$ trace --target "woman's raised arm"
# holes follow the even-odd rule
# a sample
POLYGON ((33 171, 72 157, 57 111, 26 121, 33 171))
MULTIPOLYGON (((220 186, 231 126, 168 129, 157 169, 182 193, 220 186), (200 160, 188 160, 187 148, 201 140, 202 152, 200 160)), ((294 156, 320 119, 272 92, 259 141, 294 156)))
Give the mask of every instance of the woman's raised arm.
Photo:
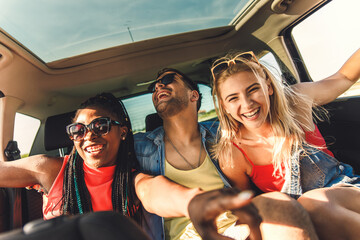
POLYGON ((340 95, 350 88, 360 77, 360 49, 358 49, 343 65, 336 73, 326 78, 319 81, 295 84, 293 88, 312 99, 314 104, 319 105, 323 105, 333 101, 340 95))

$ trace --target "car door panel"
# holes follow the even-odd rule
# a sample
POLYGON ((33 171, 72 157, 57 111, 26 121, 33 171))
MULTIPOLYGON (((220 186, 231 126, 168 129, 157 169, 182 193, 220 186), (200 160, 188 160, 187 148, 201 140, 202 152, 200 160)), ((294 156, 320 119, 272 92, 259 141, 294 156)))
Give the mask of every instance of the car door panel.
POLYGON ((342 162, 350 164, 354 169, 356 173, 360 174, 360 102, 360 97, 351 97, 334 100, 335 101, 325 106, 325 108, 329 111, 330 117, 330 122, 319 122, 318 126, 326 141, 329 149, 333 152, 336 158, 342 162))

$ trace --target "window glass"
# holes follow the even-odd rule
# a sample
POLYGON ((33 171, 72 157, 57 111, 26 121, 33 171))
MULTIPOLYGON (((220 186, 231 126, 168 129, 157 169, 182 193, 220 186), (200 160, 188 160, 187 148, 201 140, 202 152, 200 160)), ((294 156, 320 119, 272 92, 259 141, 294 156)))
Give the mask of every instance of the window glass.
POLYGON ((37 119, 23 114, 17 113, 16 114, 15 118, 14 135, 14 140, 18 142, 18 147, 21 153, 21 157, 25 157, 29 154, 36 135, 38 130, 40 126, 40 120, 37 119))
POLYGON ((146 94, 129 98, 125 99, 123 99, 123 102, 127 111, 129 115, 133 130, 134 133, 139 132, 145 131, 145 117, 150 114, 155 112, 155 109, 152 102, 152 98, 150 93, 146 93, 146 94))
POLYGON ((199 122, 208 120, 217 117, 214 106, 213 101, 211 90, 212 89, 208 86, 203 84, 199 84, 199 89, 202 95, 202 98, 201 107, 198 113, 198 116, 199 122))
POLYGON ((273 74, 276 79, 280 80, 282 75, 281 69, 273 54, 270 52, 269 52, 259 59, 259 62, 263 65, 273 74))
MULTIPOLYGON (((292 34, 304 63, 312 80, 316 81, 324 78, 336 72, 349 57, 359 48, 360 38, 360 33, 358 25, 359 19, 358 14, 360 7, 360 1, 356 0, 347 0, 345 1, 335 0, 330 2, 293 28, 292 34)), ((355 85, 342 96, 349 96, 360 95, 360 85, 359 80, 355 85)))
POLYGON ((101 0, 83 1, 68 0, 54 1, 34 0, 30 1, 16 0, 1 0, 0 19, 2 29, 12 36, 45 62, 49 62, 89 52, 138 41, 175 34, 211 28, 232 25, 237 18, 254 1, 242 0, 231 1, 225 0, 184 0, 180 1, 146 0, 115 0, 105 1, 101 0))
MULTIPOLYGON (((155 113, 156 111, 153 105, 151 94, 147 93, 139 96, 123 99, 123 102, 127 110, 132 124, 133 132, 141 132, 145 131, 145 120, 146 116, 152 113, 155 113)), ((215 111, 211 94, 211 88, 203 84, 199 84, 199 89, 202 94, 202 102, 201 107, 198 114, 199 118, 199 121, 205 121, 212 118, 216 117, 215 111)))

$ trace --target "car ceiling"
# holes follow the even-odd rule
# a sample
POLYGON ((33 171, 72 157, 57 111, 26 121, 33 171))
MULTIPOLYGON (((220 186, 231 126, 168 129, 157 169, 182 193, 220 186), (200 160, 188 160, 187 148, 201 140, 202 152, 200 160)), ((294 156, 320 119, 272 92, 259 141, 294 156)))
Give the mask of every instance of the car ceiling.
POLYGON ((143 83, 153 80, 157 71, 165 67, 172 67, 177 68, 186 73, 196 81, 208 83, 210 74, 209 69, 214 58, 220 56, 233 49, 242 50, 252 50, 259 55, 264 54, 263 50, 272 49, 277 55, 296 76, 296 73, 289 58, 288 52, 284 48, 283 39, 278 35, 288 26, 299 20, 314 8, 326 1, 314 0, 284 0, 290 3, 283 13, 277 13, 273 11, 280 11, 276 4, 281 1, 258 0, 237 19, 234 25, 179 34, 127 44, 48 63, 43 62, 32 54, 14 39, 0 31, 0 90, 7 96, 19 99, 22 103, 17 111, 43 120, 49 116, 74 110, 83 100, 98 93, 105 91, 114 93, 118 97, 124 97, 139 94, 146 91, 147 85, 143 83))

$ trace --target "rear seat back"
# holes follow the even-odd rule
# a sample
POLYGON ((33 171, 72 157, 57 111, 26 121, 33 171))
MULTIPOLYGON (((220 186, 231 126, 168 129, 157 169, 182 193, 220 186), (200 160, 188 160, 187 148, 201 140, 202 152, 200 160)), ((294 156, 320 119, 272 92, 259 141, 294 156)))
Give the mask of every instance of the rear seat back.
POLYGON ((163 125, 163 121, 160 116, 156 113, 152 113, 152 114, 147 115, 145 119, 146 132, 155 130, 156 128, 161 126, 163 125))
POLYGON ((73 145, 73 142, 69 138, 66 132, 66 126, 71 123, 76 111, 72 111, 74 112, 70 112, 49 117, 47 119, 45 123, 45 131, 44 142, 45 150, 48 151, 59 149, 60 153, 60 156, 67 154, 73 145), (66 149, 66 152, 61 150, 66 149))

